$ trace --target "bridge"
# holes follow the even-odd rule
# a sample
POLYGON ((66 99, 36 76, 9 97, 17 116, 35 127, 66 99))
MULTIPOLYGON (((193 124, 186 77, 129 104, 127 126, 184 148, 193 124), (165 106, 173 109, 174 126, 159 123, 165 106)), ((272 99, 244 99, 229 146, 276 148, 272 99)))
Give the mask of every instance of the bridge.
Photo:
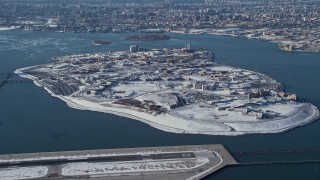
POLYGON ((253 162, 243 163, 239 163, 232 166, 258 166, 275 165, 296 165, 313 164, 320 164, 320 160, 301 160, 297 161, 277 161, 261 162, 253 162))
POLYGON ((246 162, 242 160, 236 164, 231 165, 234 166, 261 166, 288 165, 300 165, 311 164, 315 164, 319 165, 320 163, 320 148, 306 148, 304 149, 298 149, 276 150, 270 150, 254 151, 234 152, 230 152, 231 155, 236 158, 251 158, 251 159, 259 156, 260 157, 267 157, 269 158, 274 156, 275 158, 276 159, 257 161, 250 161, 246 162), (302 160, 294 160, 296 159, 288 160, 280 160, 278 159, 282 157, 281 156, 285 157, 287 155, 307 155, 311 159, 306 159, 301 156, 298 158, 302 160), (310 155, 315 155, 311 157, 310 155))
POLYGON ((13 74, 14 75, 13 73, 9 73, 3 74, 0 73, 0 77, 3 77, 2 79, 0 78, 0 88, 2 88, 5 84, 12 83, 28 83, 32 82, 32 81, 25 79, 12 79, 13 74))
POLYGON ((299 154, 312 153, 320 153, 320 148, 312 148, 310 149, 297 149, 279 150, 272 150, 256 151, 238 152, 232 152, 233 155, 238 156, 247 156, 264 155, 269 155, 286 154, 294 154, 301 153, 299 154))

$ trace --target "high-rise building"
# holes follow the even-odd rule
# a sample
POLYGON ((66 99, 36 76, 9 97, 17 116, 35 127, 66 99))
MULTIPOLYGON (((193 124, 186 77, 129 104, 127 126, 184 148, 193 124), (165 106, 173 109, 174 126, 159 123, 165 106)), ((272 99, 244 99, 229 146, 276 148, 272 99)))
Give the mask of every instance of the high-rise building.
POLYGON ((131 53, 136 52, 138 52, 139 48, 139 46, 137 45, 131 45, 130 47, 130 51, 131 53))
POLYGON ((191 50, 191 44, 189 43, 185 43, 185 49, 187 50, 191 50))

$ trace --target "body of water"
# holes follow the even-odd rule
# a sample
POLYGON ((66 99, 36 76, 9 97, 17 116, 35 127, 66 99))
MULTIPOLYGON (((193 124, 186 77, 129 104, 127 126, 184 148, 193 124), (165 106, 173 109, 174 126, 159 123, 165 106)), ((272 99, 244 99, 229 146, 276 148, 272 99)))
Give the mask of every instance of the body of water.
MULTIPOLYGON (((113 115, 94 112, 77 110, 70 108, 63 102, 56 98, 50 96, 47 92, 31 83, 25 83, 17 84, 11 83, 0 88, 0 154, 23 153, 49 151, 82 150, 87 149, 122 148, 152 146, 161 146, 203 144, 223 144, 230 152, 285 149, 320 148, 320 121, 290 131, 282 134, 271 134, 247 135, 234 137, 198 135, 186 135, 169 133, 158 130, 138 121, 113 115)), ((18 68, 51 62, 50 57, 84 53, 124 50, 128 50, 131 44, 137 44, 142 47, 151 48, 162 48, 166 47, 179 48, 184 46, 185 42, 191 43, 191 47, 207 49, 215 51, 217 62, 255 71, 266 74, 285 84, 289 92, 297 93, 299 97, 320 107, 320 54, 295 52, 289 53, 278 50, 277 45, 265 41, 237 39, 228 37, 200 35, 183 35, 171 34, 172 39, 167 41, 145 42, 132 42, 124 40, 128 33, 110 34, 90 34, 8 31, 0 31, 0 79, 7 73, 12 72, 18 68), (112 41, 113 45, 103 46, 93 46, 91 41, 97 39, 104 39, 112 41)), ((213 179, 225 179, 238 178, 255 179, 263 177, 263 179, 303 179, 320 179, 320 168, 318 163, 313 165, 306 165, 239 167, 226 168, 209 177, 213 179)), ((281 158, 300 159, 320 158, 320 155, 293 154, 288 157, 281 156, 257 157, 259 159, 281 160, 281 158)), ((242 161, 249 161, 245 158, 235 157, 242 161)))

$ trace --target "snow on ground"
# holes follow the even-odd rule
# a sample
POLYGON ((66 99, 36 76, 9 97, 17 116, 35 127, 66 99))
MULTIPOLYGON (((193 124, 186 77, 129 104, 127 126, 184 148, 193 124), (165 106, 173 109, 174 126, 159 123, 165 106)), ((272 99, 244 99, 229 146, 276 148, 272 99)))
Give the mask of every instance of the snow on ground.
MULTIPOLYGON (((292 128, 306 124, 311 122, 319 116, 319 112, 317 108, 310 104, 296 105, 287 104, 287 106, 278 106, 279 110, 287 108, 287 113, 291 113, 289 117, 279 119, 269 120, 258 120, 253 117, 248 116, 244 116, 239 113, 227 111, 220 111, 213 109, 199 106, 190 108, 182 108, 174 111, 174 115, 179 116, 183 118, 187 118, 195 122, 207 122, 208 129, 216 124, 222 124, 235 130, 229 132, 230 135, 240 133, 238 134, 255 133, 270 133, 283 132, 292 128), (297 110, 292 112, 293 109, 297 110)), ((197 129, 200 131, 205 132, 205 129, 197 129)), ((221 130, 221 132, 217 132, 224 134, 225 130, 221 130)), ((210 134, 214 133, 212 128, 210 134)), ((194 126, 195 130, 198 127, 194 126)))
POLYGON ((206 133, 206 131, 230 131, 230 128, 224 125, 220 124, 210 124, 208 127, 208 124, 197 121, 192 121, 173 116, 169 114, 163 114, 155 116, 151 114, 140 112, 134 109, 130 109, 130 108, 109 103, 107 105, 103 105, 85 100, 69 97, 58 97, 62 100, 66 101, 69 106, 75 108, 83 110, 89 110, 101 112, 110 113, 126 117, 144 122, 156 128, 170 132, 181 133, 202 133, 200 132, 206 133))
POLYGON ((195 81, 208 81, 208 82, 212 80, 208 77, 204 76, 202 76, 188 75, 187 77, 192 80, 195 81))
POLYGON ((137 82, 135 83, 125 84, 121 84, 117 86, 112 88, 113 90, 118 91, 129 91, 146 92, 156 91, 158 90, 158 86, 155 84, 141 82, 137 82))
POLYGON ((95 163, 71 163, 62 168, 62 176, 87 175, 109 174, 116 173, 133 173, 149 171, 169 171, 190 169, 198 167, 203 165, 209 162, 209 159, 205 158, 199 158, 195 159, 175 160, 150 161, 145 160, 144 162, 139 161, 119 162, 95 163))
POLYGON ((319 117, 319 112, 317 108, 309 104, 304 104, 304 106, 295 114, 287 118, 280 119, 278 120, 268 121, 261 123, 223 123, 233 128, 237 131, 241 132, 247 132, 249 131, 261 133, 269 133, 282 132, 289 129, 309 123, 317 117, 319 117))
POLYGON ((26 179, 40 178, 46 176, 48 172, 48 168, 43 166, 39 166, 35 167, 22 167, 4 168, 0 169, 0 179, 7 180, 26 179))
MULTIPOLYGON (((114 153, 95 154, 90 154, 80 155, 61 155, 59 156, 55 155, 49 156, 51 155, 45 156, 41 156, 29 158, 13 158, 7 157, 10 159, 0 159, 0 163, 9 162, 19 162, 30 161, 49 160, 68 159, 85 159, 95 157, 106 157, 119 156, 138 155, 160 154, 171 153, 182 153, 181 151, 169 151, 157 150, 154 150, 150 151, 142 151, 136 152, 120 153, 112 152, 114 153)), ((202 154, 208 151, 205 150, 196 151, 183 151, 183 153, 188 153, 201 154, 202 154)))
POLYGON ((194 119, 194 121, 200 120, 198 121, 215 122, 237 122, 242 121, 240 122, 246 121, 251 122, 258 121, 253 117, 251 117, 246 115, 242 115, 241 113, 224 110, 220 111, 213 108, 201 107, 198 105, 194 105, 192 106, 188 106, 181 108, 178 109, 174 111, 174 115, 176 115, 183 118, 190 119, 194 119))
POLYGON ((231 67, 225 66, 216 66, 209 68, 214 71, 232 71, 236 69, 231 67))
MULTIPOLYGON (((263 120, 257 120, 249 122, 243 122, 244 118, 239 113, 231 114, 226 111, 220 111, 222 112, 226 112, 227 115, 222 114, 222 115, 217 122, 213 122, 194 119, 185 119, 176 114, 176 112, 154 116, 155 115, 137 111, 136 109, 132 109, 128 107, 118 106, 110 103, 102 104, 98 104, 100 103, 72 97, 56 96, 46 88, 45 88, 51 95, 64 101, 71 107, 82 110, 88 110, 114 114, 141 121, 154 127, 168 132, 183 133, 200 134, 223 135, 236 135, 258 133, 276 133, 285 131, 311 122, 315 120, 319 117, 319 110, 311 104, 303 104, 303 108, 298 108, 298 104, 288 104, 288 106, 280 106, 269 109, 275 111, 280 110, 286 113, 290 113, 289 117, 270 121, 263 122, 263 120), (299 109, 298 112, 292 112, 291 106, 299 109), (239 122, 225 121, 228 117, 233 120, 237 120, 239 122), (241 116, 240 123, 238 116, 241 116)), ((132 88, 143 89, 147 88, 150 92, 158 90, 158 85, 144 82, 136 83, 125 85, 120 85, 119 90, 124 91, 128 90, 128 88, 132 88)), ((19 69, 15 72, 23 77, 25 77, 36 81, 35 77, 19 73, 19 69)), ((196 111, 193 116, 203 113, 203 110, 189 109, 189 111, 196 111)), ((181 112, 180 116, 187 113, 189 112, 181 112)))
POLYGON ((229 95, 230 93, 230 91, 228 90, 216 90, 211 92, 212 94, 221 95, 229 95))
POLYGON ((285 116, 289 115, 294 112, 298 110, 298 108, 302 106, 302 104, 294 103, 296 104, 292 103, 289 103, 291 104, 275 104, 263 106, 260 106, 256 109, 261 109, 263 111, 273 111, 282 115, 285 116))
POLYGON ((4 31, 18 29, 15 27, 0 27, 0 31, 4 31))
POLYGON ((161 106, 167 107, 172 105, 176 105, 178 100, 177 96, 173 95, 174 94, 167 92, 169 93, 149 93, 142 96, 135 98, 141 101, 147 100, 148 101, 152 101, 161 106))
POLYGON ((184 119, 174 114, 163 114, 155 116, 147 113, 137 111, 133 109, 126 107, 115 106, 114 104, 108 104, 108 106, 104 106, 93 102, 68 97, 68 99, 59 97, 63 100, 66 101, 69 106, 79 109, 84 110, 89 110, 110 113, 126 117, 144 122, 154 127, 165 131, 179 133, 205 134, 220 135, 235 135, 257 133, 271 133, 282 132, 300 125, 303 124, 309 123, 316 119, 319 115, 319 111, 312 104, 308 104, 303 108, 308 112, 302 117, 298 120, 293 121, 289 127, 285 125, 292 120, 289 118, 277 120, 272 123, 279 125, 272 127, 268 126, 267 122, 260 121, 250 122, 242 124, 241 122, 230 123, 224 122, 219 121, 219 123, 200 121, 196 119, 192 120, 184 119), (254 126, 258 126, 263 130, 261 131, 254 126), (231 131, 233 127, 235 131, 231 131), (270 127, 268 132, 268 127, 270 127))
POLYGON ((206 170, 201 172, 202 173, 197 173, 197 174, 187 179, 188 180, 200 179, 201 177, 202 176, 207 173, 210 172, 212 172, 213 169, 219 166, 223 163, 223 159, 218 153, 217 155, 220 160, 219 163, 206 170))

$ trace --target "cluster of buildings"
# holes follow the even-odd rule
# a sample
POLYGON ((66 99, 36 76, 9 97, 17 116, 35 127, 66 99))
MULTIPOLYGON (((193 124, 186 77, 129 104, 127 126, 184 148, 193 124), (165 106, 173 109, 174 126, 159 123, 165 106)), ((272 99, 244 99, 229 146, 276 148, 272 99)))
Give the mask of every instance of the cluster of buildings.
MULTIPOLYGON (((117 32, 136 31, 154 33, 169 31, 179 31, 188 32, 193 29, 202 30, 206 29, 210 33, 223 34, 249 38, 258 38, 267 39, 276 42, 287 51, 298 49, 310 51, 320 51, 319 28, 320 22, 319 13, 320 1, 298 0, 279 0, 244 1, 230 0, 226 1, 216 0, 207 0, 193 3, 193 1, 181 3, 168 0, 164 2, 148 1, 150 3, 129 3, 126 1, 98 1, 74 0, 70 1, 54 0, 45 2, 41 1, 2 0, 0 3, 0 27, 11 27, 32 31, 86 32, 117 32)), ((209 33, 204 31, 201 33, 209 33)))
POLYGON ((47 65, 42 65, 23 70, 24 73, 29 74, 38 78, 38 82, 48 89, 56 95, 80 97, 97 102, 111 102, 131 107, 141 111, 156 114, 167 113, 178 110, 180 108, 191 108, 194 106, 210 108, 213 111, 221 111, 249 116, 259 119, 266 117, 273 117, 282 115, 276 112, 261 109, 260 107, 267 107, 276 104, 284 104, 296 99, 295 94, 288 94, 283 92, 283 86, 274 80, 262 74, 232 67, 219 65, 214 62, 214 54, 208 51, 192 49, 191 45, 186 43, 185 48, 177 49, 160 49, 142 50, 136 45, 131 45, 128 51, 110 52, 106 53, 74 55, 61 57, 53 59, 54 63, 47 65))

